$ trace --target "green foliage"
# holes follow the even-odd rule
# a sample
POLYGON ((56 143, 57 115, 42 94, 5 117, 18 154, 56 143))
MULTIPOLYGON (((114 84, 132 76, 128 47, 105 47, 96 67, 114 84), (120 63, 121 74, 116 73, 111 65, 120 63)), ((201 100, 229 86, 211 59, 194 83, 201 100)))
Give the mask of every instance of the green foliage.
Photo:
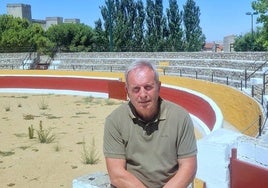
POLYGON ((92 51, 93 37, 93 30, 89 27, 83 24, 65 23, 67 24, 54 25, 50 27, 49 28, 46 32, 46 35, 50 41, 60 47, 62 51, 74 52, 83 51, 92 51))
POLYGON ((202 50, 202 49, 205 44, 205 37, 200 26, 200 11, 199 7, 195 4, 194 0, 187 0, 185 5, 183 6, 184 10, 183 16, 183 20, 185 28, 185 51, 193 52, 194 51, 198 51, 202 50))
POLYGON ((48 105, 49 106, 46 100, 42 97, 42 98, 39 104, 38 105, 40 110, 44 110, 48 109, 48 105))
POLYGON ((28 127, 28 133, 29 139, 33 139, 34 137, 34 130, 33 125, 32 125, 28 127))
POLYGON ((10 156, 16 153, 12 151, 0 151, 0 156, 7 157, 5 156, 10 156))
POLYGON ((33 120, 35 116, 31 114, 28 114, 23 116, 24 120, 33 120))
POLYGON ((30 25, 29 21, 25 19, 15 18, 11 16, 7 15, 3 15, 1 16, 0 17, 0 47, 1 51, 10 52, 24 51, 28 51, 30 46, 34 45, 32 40, 34 32, 31 32, 30 25))
POLYGON ((9 112, 11 109, 10 103, 9 103, 4 106, 6 107, 4 107, 6 112, 9 112))
POLYGON ((61 147, 58 142, 57 145, 54 146, 55 151, 58 152, 61 150, 61 147))
POLYGON ((177 1, 178 0, 169 0, 169 7, 167 10, 168 31, 169 34, 167 40, 167 50, 170 51, 183 51, 183 38, 182 19, 182 13, 183 12, 179 11, 179 7, 177 1))
POLYGON ((262 35, 260 30, 255 31, 252 36, 252 33, 247 33, 244 35, 242 35, 236 36, 234 44, 234 50, 237 51, 264 51, 268 49, 266 48, 265 47, 264 40, 262 40, 263 35, 262 35))
POLYGON ((84 139, 83 138, 82 147, 83 147, 82 150, 82 154, 81 158, 83 163, 86 164, 96 164, 100 161, 98 152, 97 152, 95 144, 95 139, 93 138, 91 143, 89 147, 86 146, 86 143, 84 139))
POLYGON ((252 2, 252 6, 253 10, 255 10, 258 14, 258 18, 257 20, 258 22, 263 24, 263 26, 260 31, 260 35, 261 34, 255 41, 257 41, 258 44, 262 44, 262 46, 267 52, 268 48, 268 1, 266 0, 257 0, 252 2))
POLYGON ((55 136, 54 134, 51 134, 51 129, 43 129, 42 122, 43 121, 40 121, 39 128, 39 130, 36 130, 38 137, 39 142, 42 143, 50 143, 54 141, 56 137, 55 136))
MULTIPOLYGON (((0 52, 23 52, 32 49, 40 54, 47 54, 52 58, 57 50, 68 52, 90 52, 95 51, 99 52, 108 51, 145 51, 149 52, 160 51, 198 51, 202 50, 206 39, 200 26, 200 10, 194 0, 187 0, 181 11, 179 8, 177 0, 169 0, 169 6, 164 12, 163 5, 163 0, 105 0, 105 4, 99 8, 103 19, 96 20, 94 29, 83 24, 66 23, 57 25, 52 25, 45 31, 40 25, 31 23, 26 20, 6 15, 0 15, 0 52)), ((264 26, 260 31, 261 36, 256 39, 255 43, 256 51, 261 44, 267 51, 268 47, 268 21, 267 14, 268 6, 266 0, 257 0, 252 3, 253 7, 260 15, 258 19, 264 26)))

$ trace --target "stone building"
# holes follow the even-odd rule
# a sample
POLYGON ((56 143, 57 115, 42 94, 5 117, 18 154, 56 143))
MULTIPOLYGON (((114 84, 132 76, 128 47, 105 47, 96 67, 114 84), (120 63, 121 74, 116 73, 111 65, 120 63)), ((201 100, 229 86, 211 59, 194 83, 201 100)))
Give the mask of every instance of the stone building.
POLYGON ((46 17, 46 19, 44 20, 32 19, 31 10, 31 5, 25 4, 7 4, 7 14, 12 16, 21 18, 26 19, 33 23, 37 23, 40 24, 46 31, 51 25, 55 25, 65 23, 80 23, 80 19, 74 18, 63 19, 63 17, 46 17))
POLYGON ((235 37, 234 35, 230 35, 225 37, 224 36, 223 47, 223 51, 226 52, 234 52, 234 50, 233 45, 235 41, 235 37))
POLYGON ((31 10, 31 6, 26 4, 7 4, 7 14, 9 15, 13 15, 15 17, 24 18, 30 21, 32 20, 31 10))

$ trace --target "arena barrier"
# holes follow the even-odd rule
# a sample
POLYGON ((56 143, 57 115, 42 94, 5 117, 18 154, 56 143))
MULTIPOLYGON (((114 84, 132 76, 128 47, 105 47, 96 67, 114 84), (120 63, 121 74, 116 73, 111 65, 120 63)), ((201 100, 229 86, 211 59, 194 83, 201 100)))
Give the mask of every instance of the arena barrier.
MULTIPOLYGON (((11 91, 21 92, 37 90, 44 93, 60 93, 77 94, 77 92, 82 92, 86 95, 98 96, 106 98, 111 98, 123 100, 127 100, 127 95, 125 89, 125 83, 116 78, 96 77, 74 76, 41 75, 2 75, 0 78, 0 88, 7 93, 7 89, 11 91)), ((222 113, 213 101, 200 93, 183 88, 166 85, 162 85, 160 92, 161 97, 176 103, 188 110, 193 117, 203 129, 202 133, 209 134, 213 130, 222 126, 223 120, 222 113)))

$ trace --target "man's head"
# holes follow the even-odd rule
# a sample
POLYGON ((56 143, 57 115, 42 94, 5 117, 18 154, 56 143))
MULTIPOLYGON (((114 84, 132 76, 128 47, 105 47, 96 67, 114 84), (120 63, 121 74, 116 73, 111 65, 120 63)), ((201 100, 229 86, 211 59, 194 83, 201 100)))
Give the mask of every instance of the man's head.
POLYGON ((131 102, 135 108, 138 115, 146 121, 150 120, 157 114, 158 108, 158 102, 159 94, 161 83, 159 80, 159 76, 157 71, 155 67, 148 61, 144 60, 136 61, 129 66, 125 73, 126 83, 126 88, 129 98, 131 102))

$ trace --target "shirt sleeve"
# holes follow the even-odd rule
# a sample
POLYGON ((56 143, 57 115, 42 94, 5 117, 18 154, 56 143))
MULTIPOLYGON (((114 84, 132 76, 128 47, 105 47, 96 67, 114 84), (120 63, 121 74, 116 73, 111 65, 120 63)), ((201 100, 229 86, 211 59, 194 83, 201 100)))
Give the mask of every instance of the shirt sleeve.
POLYGON ((178 159, 180 158, 184 158, 193 156, 197 154, 197 149, 196 140, 195 136, 193 123, 191 119, 189 114, 187 114, 184 119, 182 128, 180 138, 178 141, 177 146, 178 149, 177 150, 178 159))
POLYGON ((116 158, 125 159, 125 150, 124 141, 121 134, 120 129, 115 121, 109 116, 106 119, 104 127, 103 149, 104 156, 108 158, 116 158))

